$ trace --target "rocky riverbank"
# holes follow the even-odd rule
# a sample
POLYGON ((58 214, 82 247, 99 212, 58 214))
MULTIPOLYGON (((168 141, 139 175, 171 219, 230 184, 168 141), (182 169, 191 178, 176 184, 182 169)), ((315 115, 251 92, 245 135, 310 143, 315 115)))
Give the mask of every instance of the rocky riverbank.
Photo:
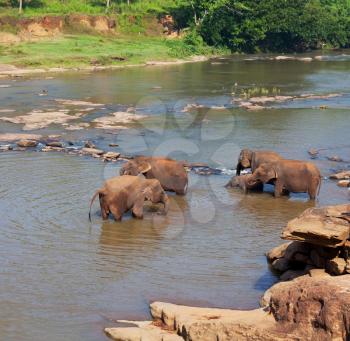
POLYGON ((149 307, 154 321, 117 321, 136 325, 133 327, 105 328, 106 334, 115 340, 130 341, 148 340, 157 341, 170 341, 259 340, 348 340, 350 336, 350 240, 350 204, 308 209, 303 214, 289 222, 282 234, 282 238, 294 241, 275 248, 266 254, 273 268, 282 273, 281 281, 266 291, 261 300, 261 308, 249 311, 243 311, 224 309, 189 307, 154 301, 149 307))

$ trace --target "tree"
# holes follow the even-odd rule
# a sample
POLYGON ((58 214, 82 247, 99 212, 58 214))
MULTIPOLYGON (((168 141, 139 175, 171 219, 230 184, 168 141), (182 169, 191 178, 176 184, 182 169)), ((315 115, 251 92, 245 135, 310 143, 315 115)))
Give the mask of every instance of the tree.
POLYGON ((23 9, 23 0, 19 0, 19 13, 22 13, 23 9))

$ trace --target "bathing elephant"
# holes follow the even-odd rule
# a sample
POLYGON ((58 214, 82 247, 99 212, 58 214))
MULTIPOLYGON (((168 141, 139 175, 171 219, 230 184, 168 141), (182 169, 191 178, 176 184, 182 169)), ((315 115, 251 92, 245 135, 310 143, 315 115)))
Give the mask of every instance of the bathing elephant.
POLYGON ((120 175, 134 175, 143 174, 148 179, 158 179, 164 190, 168 191, 172 191, 178 194, 184 195, 186 193, 188 185, 188 176, 184 162, 180 162, 172 159, 157 157, 147 157, 141 156, 129 161, 120 169, 120 175))
POLYGON ((251 181, 260 181, 264 183, 274 182, 275 186, 275 197, 279 197, 283 194, 289 194, 289 192, 300 193, 308 193, 311 200, 314 200, 319 192, 321 184, 321 177, 319 169, 312 163, 298 160, 281 160, 270 163, 265 163, 260 165, 252 174, 251 181))
POLYGON ((97 190, 92 199, 90 205, 89 218, 91 222, 91 208, 93 203, 97 196, 99 196, 102 217, 104 220, 108 219, 109 212, 114 216, 115 220, 121 220, 124 213, 131 210, 134 217, 141 219, 143 218, 143 210, 144 202, 148 200, 155 204, 160 203, 164 204, 164 213, 167 213, 169 205, 169 199, 157 179, 145 179, 144 177, 134 176, 125 176, 121 177, 114 177, 106 181, 101 189, 97 190))
POLYGON ((245 192, 243 193, 248 193, 248 190, 257 191, 263 191, 264 184, 260 181, 251 182, 253 181, 251 181, 252 175, 253 174, 244 174, 246 175, 233 176, 231 179, 225 186, 227 188, 231 187, 236 188, 240 188, 245 192))
POLYGON ((240 173, 243 169, 250 168, 251 168, 252 173, 254 172, 256 168, 257 168, 263 163, 267 163, 276 161, 282 159, 282 158, 278 153, 271 151, 254 151, 247 149, 243 149, 240 153, 238 160, 238 162, 236 168, 236 175, 240 175, 240 173))

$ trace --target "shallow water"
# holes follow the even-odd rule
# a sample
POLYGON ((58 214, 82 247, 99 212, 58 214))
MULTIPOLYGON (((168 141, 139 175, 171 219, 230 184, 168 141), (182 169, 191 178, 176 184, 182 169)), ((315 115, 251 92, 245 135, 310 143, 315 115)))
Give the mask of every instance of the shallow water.
MULTIPOLYGON (((349 120, 350 94, 350 62, 342 51, 321 61, 306 62, 294 61, 246 60, 242 57, 225 58, 210 62, 163 67, 138 68, 109 72, 55 75, 50 77, 1 80, 0 84, 11 84, 9 88, 0 88, 0 109, 12 109, 16 112, 0 113, 0 117, 15 117, 36 110, 70 110, 71 115, 89 107, 58 104, 54 99, 73 99, 105 104, 91 110, 75 122, 90 122, 96 118, 132 107, 146 118, 126 125, 127 129, 119 131, 96 129, 92 124, 88 129, 70 131, 58 123, 32 133, 61 134, 63 138, 80 145, 82 140, 92 139, 99 148, 121 151, 126 154, 165 154, 182 159, 206 162, 225 171, 223 175, 202 176, 191 173, 189 194, 185 197, 171 196, 171 209, 166 217, 157 215, 155 207, 147 206, 144 221, 137 221, 128 217, 122 222, 102 222, 95 204, 93 211, 93 223, 88 222, 88 207, 91 196, 104 180, 118 173, 121 163, 105 164, 98 160, 57 153, 19 152, 1 152, 0 157, 0 225, 1 229, 0 240, 0 340, 106 340, 102 328, 115 325, 116 319, 147 319, 149 302, 159 300, 196 305, 247 309, 256 307, 261 294, 277 280, 267 266, 264 253, 280 242, 279 235, 287 221, 313 205, 303 195, 274 199, 270 193, 244 195, 236 190, 226 190, 223 186, 229 179, 240 149, 245 147, 272 149, 289 158, 309 159, 307 151, 310 147, 324 148, 316 162, 325 177, 336 169, 349 168, 349 163, 328 162, 327 156, 338 155, 350 161, 349 120), (231 103, 233 95, 256 87, 279 90, 280 95, 320 94, 341 93, 339 97, 320 100, 302 100, 272 104, 273 108, 251 113, 231 103), (189 113, 182 110, 191 103, 227 108, 202 109, 189 113), (108 148, 110 142, 119 143, 119 148, 108 148), (43 90, 48 90, 48 96, 37 96, 43 90)), ((337 187, 334 182, 325 179, 317 205, 348 202, 348 190, 337 187)), ((0 121, 0 132, 20 132, 23 125, 0 121)))

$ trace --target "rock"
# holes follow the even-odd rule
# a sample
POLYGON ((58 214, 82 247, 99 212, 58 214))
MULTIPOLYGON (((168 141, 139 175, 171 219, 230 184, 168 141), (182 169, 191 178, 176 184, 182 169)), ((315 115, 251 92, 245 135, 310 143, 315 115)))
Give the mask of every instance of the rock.
POLYGON ((57 151, 60 152, 65 151, 65 149, 61 147, 47 146, 46 146, 40 150, 43 152, 57 151))
POLYGON ((138 322, 118 321, 135 324, 139 328, 106 328, 106 333, 116 340, 123 341, 162 341, 166 340, 207 341, 244 341, 321 340, 347 340, 350 333, 350 275, 334 277, 324 274, 312 276, 302 276, 290 281, 277 283, 266 292, 261 300, 261 304, 264 308, 247 311, 211 308, 201 308, 189 307, 160 302, 151 303, 151 312, 154 322, 138 322))
POLYGON ((93 148, 82 148, 81 152, 84 154, 93 155, 91 156, 95 155, 99 156, 105 153, 104 152, 104 151, 99 149, 93 148))
POLYGON ((271 263, 275 260, 284 257, 286 249, 292 243, 290 242, 286 242, 288 243, 284 243, 272 249, 267 253, 266 254, 267 259, 269 263, 271 263))
POLYGON ((313 148, 312 148, 308 150, 308 153, 312 156, 314 157, 318 155, 319 153, 319 151, 317 149, 313 148))
POLYGON ((346 273, 350 273, 350 259, 347 259, 346 264, 346 268, 345 269, 346 273))
POLYGON ((350 334, 350 275, 346 275, 335 277, 312 277, 304 276, 297 278, 292 281, 279 283, 270 288, 271 293, 270 308, 272 314, 278 323, 279 328, 285 332, 300 337, 300 340, 346 340, 350 334))
POLYGON ((104 154, 103 155, 103 159, 107 161, 111 161, 116 160, 119 158, 120 154, 121 153, 113 152, 108 152, 104 154))
POLYGON ((159 327, 154 325, 152 321, 147 321, 143 323, 139 323, 131 321, 125 321, 125 323, 133 324, 137 324, 137 327, 132 327, 124 328, 126 327, 116 328, 106 328, 105 333, 114 340, 141 341, 183 341, 184 339, 176 334, 174 331, 168 331, 159 327))
POLYGON ((313 268, 308 271, 308 272, 311 277, 318 278, 322 278, 331 276, 324 270, 326 269, 319 269, 313 268))
POLYGON ((331 179, 342 180, 346 180, 350 179, 350 171, 345 171, 337 173, 330 175, 329 179, 330 178, 331 179))
POLYGON ((344 160, 340 157, 336 155, 334 156, 327 157, 328 160, 336 162, 343 162, 344 160))
POLYGON ((96 146, 93 142, 89 141, 86 141, 84 145, 85 148, 91 148, 95 149, 96 147, 96 146))
POLYGON ((318 268, 324 268, 325 266, 325 259, 319 255, 319 254, 314 248, 310 253, 310 259, 312 263, 313 264, 318 268))
POLYGON ((47 146, 52 147, 63 148, 63 143, 61 142, 55 141, 51 141, 53 142, 47 142, 46 144, 47 146))
POLYGON ((326 269, 330 274, 338 276, 343 274, 345 273, 346 265, 347 265, 346 261, 342 258, 336 257, 336 258, 329 260, 326 261, 326 269))
POLYGON ((331 206, 320 208, 311 208, 306 210, 298 217, 288 222, 287 226, 282 233, 282 239, 301 241, 307 242, 313 244, 325 246, 334 248, 345 244, 346 240, 349 238, 350 230, 350 223, 348 219, 350 211, 350 204, 344 204, 346 205, 331 206))
POLYGON ((286 258, 282 257, 283 258, 276 259, 271 265, 273 269, 280 272, 284 272, 290 268, 290 266, 289 262, 286 258))
POLYGON ((350 180, 342 180, 338 181, 337 185, 340 187, 350 187, 350 180))
POLYGON ((13 150, 13 149, 12 145, 8 144, 6 145, 0 145, 0 151, 6 151, 13 150))
MULTIPOLYGON (((295 257, 296 254, 303 255, 308 255, 310 251, 310 245, 306 243, 302 242, 291 242, 286 249, 284 257, 288 260, 290 261, 297 260, 295 257)), ((301 257, 300 255, 299 258, 301 257)))
POLYGON ((38 142, 34 140, 29 140, 23 139, 17 142, 17 146, 24 148, 32 147, 36 147, 38 144, 38 142))
POLYGON ((275 330, 275 322, 268 313, 263 309, 259 309, 248 311, 208 308, 199 308, 189 307, 159 302, 155 302, 151 304, 151 314, 156 321, 161 321, 169 329, 177 331, 178 335, 182 336, 183 340, 200 341, 226 341, 239 340, 282 341, 286 335, 275 330))
POLYGON ((307 270, 287 270, 280 276, 280 280, 283 281, 289 281, 301 276, 303 276, 307 274, 309 277, 307 270))
POLYGON ((110 143, 109 146, 112 147, 118 147, 119 145, 115 143, 110 143))

